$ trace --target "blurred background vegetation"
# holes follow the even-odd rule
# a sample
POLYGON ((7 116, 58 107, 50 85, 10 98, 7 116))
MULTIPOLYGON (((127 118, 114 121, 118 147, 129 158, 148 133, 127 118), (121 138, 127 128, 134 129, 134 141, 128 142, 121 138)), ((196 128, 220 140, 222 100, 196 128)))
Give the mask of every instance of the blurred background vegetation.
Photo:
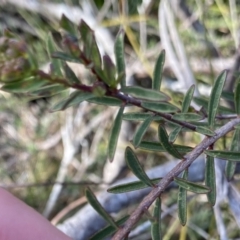
MULTIPOLYGON (((0 172, 1 186, 6 187, 25 202, 50 219, 54 218, 61 210, 73 206, 73 212, 78 210, 85 201, 83 197, 85 185, 90 185, 97 193, 116 178, 125 178, 129 173, 121 162, 116 168, 117 174, 108 178, 106 163, 107 158, 106 151, 107 141, 109 132, 115 112, 115 108, 108 108, 88 103, 60 112, 51 112, 51 106, 58 100, 69 95, 69 90, 62 91, 59 95, 54 95, 54 88, 50 95, 39 94, 39 98, 18 93, 10 94, 4 91, 0 91, 0 172)), ((127 1, 107 0, 51 0, 34 0, 30 1, 10 0, 0 0, 0 30, 1 37, 8 31, 14 38, 23 39, 32 51, 42 69, 47 69, 50 61, 46 47, 47 36, 51 31, 57 43, 60 30, 59 22, 63 13, 77 25, 82 17, 98 34, 97 38, 101 51, 108 54, 112 57, 114 40, 121 26, 125 31, 125 47, 127 70, 127 79, 129 84, 137 84, 145 87, 149 87, 154 64, 161 50, 165 48, 162 32, 164 27, 158 14, 160 1, 131 0, 127 1)), ((177 1, 173 0, 169 7, 174 18, 175 28, 177 35, 171 35, 171 41, 173 45, 181 42, 185 49, 188 63, 202 95, 207 95, 214 78, 224 69, 231 69, 236 62, 239 52, 239 26, 240 0, 199 0, 177 1)), ((216 223, 211 209, 203 198, 190 197, 189 209, 189 220, 210 237, 205 238, 192 228, 182 228, 179 223, 174 211, 163 221, 164 239, 217 239, 216 223)), ((189 86, 182 84, 167 56, 164 72, 164 91, 169 92, 175 104, 180 104, 184 92, 189 86)), ((222 211, 229 235, 233 240, 240 236, 240 232, 229 211, 227 205, 223 205, 222 211)), ((140 158, 147 169, 159 164, 157 160, 159 155, 139 151, 140 158)), ((72 64, 72 68, 82 82, 91 82, 91 75, 79 65, 72 64)), ((164 207, 169 208, 176 203, 176 190, 172 189, 163 196, 164 207)), ((126 127, 125 134, 120 141, 118 148, 123 151, 136 125, 134 123, 126 127)), ((185 134, 178 137, 177 142, 193 146, 200 140, 198 136, 185 134)), ((149 229, 132 239, 150 239, 149 229)), ((4 64, 12 57, 9 51, 9 59, 0 54, 0 69, 4 69, 4 64)), ((155 137, 154 132, 157 126, 152 125, 146 137, 155 137)), ((160 154, 165 162, 170 156, 160 154)), ((180 71, 184 72, 179 61, 176 68, 180 67, 180 71)), ((222 144, 226 144, 231 136, 228 136, 222 144)))

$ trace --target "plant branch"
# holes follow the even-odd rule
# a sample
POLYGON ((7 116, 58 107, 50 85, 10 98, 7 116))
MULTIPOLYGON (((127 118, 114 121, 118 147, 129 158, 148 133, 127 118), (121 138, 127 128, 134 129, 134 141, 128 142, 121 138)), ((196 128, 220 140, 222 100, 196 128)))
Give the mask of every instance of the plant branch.
POLYGON ((212 137, 205 137, 201 143, 196 147, 190 153, 185 156, 185 160, 183 160, 172 169, 159 183, 156 188, 153 189, 143 200, 137 208, 131 215, 123 227, 119 229, 113 237, 112 240, 121 240, 125 238, 129 233, 135 224, 139 221, 141 217, 144 213, 146 208, 149 208, 156 198, 161 195, 161 194, 173 180, 175 176, 176 177, 183 171, 191 165, 191 163, 211 145, 217 141, 217 140, 225 135, 234 129, 234 126, 240 123, 240 119, 239 117, 235 119, 230 121, 226 124, 220 128, 215 131, 216 135, 212 137))

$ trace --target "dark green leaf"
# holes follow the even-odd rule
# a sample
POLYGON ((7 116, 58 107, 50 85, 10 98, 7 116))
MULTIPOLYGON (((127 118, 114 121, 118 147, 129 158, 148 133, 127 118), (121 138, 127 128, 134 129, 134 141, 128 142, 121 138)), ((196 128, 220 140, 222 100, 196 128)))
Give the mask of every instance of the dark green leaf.
MULTIPOLYGON (((116 232, 116 228, 115 228, 111 226, 108 226, 104 228, 95 234, 92 237, 91 236, 89 240, 104 240, 111 235, 116 232)), ((116 222, 117 225, 120 226, 124 223, 126 222, 126 221, 129 217, 130 216, 126 216, 117 221, 116 222)))
MULTIPOLYGON (((231 147, 230 146, 230 151, 233 151, 240 152, 240 129, 236 129, 232 138, 231 147)), ((226 176, 229 182, 232 179, 235 172, 236 166, 236 162, 232 161, 228 161, 226 165, 226 176)))
POLYGON ((155 202, 153 210, 153 217, 155 220, 155 221, 151 223, 151 232, 152 240, 160 240, 162 239, 161 228, 161 201, 160 197, 156 199, 155 202))
MULTIPOLYGON (((179 187, 178 196, 178 215, 181 225, 185 226, 187 219, 187 190, 185 188, 181 187, 179 187)), ((187 180, 188 176, 188 170, 185 170, 183 175, 183 179, 186 180, 187 180)))
POLYGON ((161 84, 162 78, 163 68, 165 60, 165 50, 163 50, 160 54, 156 62, 153 75, 153 80, 152 89, 157 90, 155 91, 160 91, 161 84))
POLYGON ((193 96, 195 88, 195 85, 192 85, 188 90, 185 96, 184 97, 182 105, 182 113, 187 113, 189 109, 193 96))
POLYGON ((173 119, 179 120, 182 121, 188 121, 186 122, 193 121, 199 121, 203 119, 203 116, 200 115, 195 113, 178 113, 173 115, 173 119))
POLYGON ((231 92, 223 91, 221 97, 227 100, 234 102, 234 94, 231 92))
POLYGON ((152 121, 154 116, 149 116, 139 127, 136 131, 133 138, 133 144, 135 147, 136 148, 138 147, 144 135, 152 121))
POLYGON ((212 88, 208 105, 208 122, 210 127, 213 128, 218 107, 224 84, 226 79, 227 73, 226 71, 225 71, 221 73, 216 80, 212 88))
POLYGON ((167 133, 164 127, 160 125, 159 124, 158 133, 158 134, 160 142, 167 152, 172 155, 172 156, 177 158, 179 159, 183 159, 183 157, 177 150, 172 143, 169 142, 167 133))
POLYGON ((169 103, 157 102, 159 103, 151 102, 143 102, 142 101, 141 106, 149 110, 151 110, 155 112, 157 112, 170 113, 179 111, 179 109, 175 106, 169 103))
POLYGON ((106 83, 111 87, 115 88, 117 84, 117 82, 115 78, 116 74, 116 68, 111 59, 108 55, 104 55, 103 57, 104 71, 105 79, 108 79, 106 83))
MULTIPOLYGON (((129 113, 124 113, 123 118, 124 120, 133 121, 145 121, 149 116, 153 116, 152 115, 151 113, 141 112, 127 112, 129 113)), ((157 121, 162 119, 163 118, 159 116, 155 116, 154 115, 153 120, 157 121)))
POLYGON ((121 79, 120 83, 122 88, 123 87, 126 86, 126 79, 125 66, 124 49, 124 34, 123 30, 120 30, 116 38, 115 44, 114 46, 114 50, 116 62, 117 72, 118 72, 118 76, 122 76, 121 79))
POLYGON ((83 63, 81 59, 70 55, 62 52, 53 52, 51 55, 52 58, 57 58, 62 60, 65 61, 77 63, 83 63))
POLYGON ((63 14, 61 18, 60 23, 59 23, 62 28, 69 33, 76 36, 77 34, 77 32, 74 24, 63 14))
POLYGON ((64 65, 64 69, 65 73, 67 79, 70 84, 75 83, 80 83, 79 79, 77 77, 73 71, 68 65, 68 64, 65 63, 64 65))
POLYGON ((140 164, 140 163, 137 157, 133 151, 130 147, 127 147, 125 151, 125 159, 128 166, 135 175, 135 176, 139 178, 142 182, 151 187, 154 187, 154 185, 151 181, 146 174, 144 170, 140 164))
POLYGON ((239 77, 236 81, 236 85, 235 89, 234 96, 235 109, 237 114, 240 115, 240 79, 239 77))
MULTIPOLYGON (((64 85, 60 84, 51 84, 49 85, 48 85, 38 88, 38 90, 33 91, 32 90, 31 95, 37 95, 42 97, 47 96, 45 97, 49 96, 52 96, 57 94, 67 89, 66 88, 64 85)), ((41 78, 40 81, 42 81, 41 78)))
POLYGON ((90 28, 86 23, 85 21, 81 20, 81 22, 78 28, 81 35, 81 37, 83 44, 83 52, 86 58, 94 63, 94 67, 97 66, 95 67, 101 68, 102 63, 101 58, 101 56, 95 39, 93 31, 90 28))
POLYGON ((125 88, 121 89, 123 93, 126 93, 131 95, 134 97, 141 99, 152 101, 166 101, 171 99, 168 96, 161 92, 152 89, 142 88, 144 87, 133 86, 129 86, 127 87, 123 87, 125 88))
POLYGON ((205 185, 209 187, 211 191, 208 193, 207 194, 208 200, 213 207, 215 205, 216 197, 216 183, 215 172, 214 161, 214 157, 209 156, 208 155, 206 159, 205 176, 205 185))
POLYGON ((122 104, 121 100, 120 100, 116 98, 104 96, 102 97, 94 97, 88 100, 87 101, 91 103, 102 104, 100 105, 115 106, 121 106, 122 104))
POLYGON ((101 205, 94 194, 91 190, 90 188, 86 188, 85 194, 88 201, 93 208, 108 222, 113 228, 118 229, 118 227, 117 225, 112 218, 101 205))
POLYGON ((128 13, 129 15, 133 15, 138 14, 137 7, 138 9, 138 7, 142 2, 142 0, 129 0, 128 2, 127 0, 128 6, 128 13))
POLYGON ((199 194, 205 194, 211 191, 210 190, 207 186, 206 186, 192 182, 185 180, 181 178, 176 177, 175 179, 174 177, 174 181, 181 187, 184 188, 188 191, 189 191, 199 194))
MULTIPOLYGON (((161 143, 157 142, 152 142, 142 141, 139 146, 139 149, 147 150, 148 151, 165 152, 166 152, 165 148, 163 147, 161 143)), ((193 148, 188 146, 173 144, 174 148, 179 152, 183 154, 185 154, 193 150, 193 148)))
POLYGON ((228 160, 233 161, 239 162, 240 160, 240 152, 228 151, 212 150, 206 150, 205 153, 206 154, 209 156, 210 156, 214 157, 228 160))
POLYGON ((181 126, 176 126, 178 127, 175 127, 171 133, 169 135, 169 142, 172 143, 175 141, 179 133, 181 132, 182 128, 181 126))
MULTIPOLYGON (((136 181, 132 182, 115 186, 109 188, 107 191, 110 193, 116 194, 121 193, 133 191, 149 187, 150 186, 141 181, 136 181)), ((154 179, 150 179, 150 180, 152 184, 153 185, 157 184, 162 179, 160 178, 156 178, 154 179)))
POLYGON ((113 124, 112 129, 110 135, 108 146, 108 158, 110 162, 112 162, 114 158, 115 153, 118 139, 121 127, 123 114, 124 109, 123 105, 119 110, 113 124))
POLYGON ((69 97, 66 99, 62 100, 54 105, 51 110, 54 112, 55 111, 65 110, 66 108, 77 105, 82 102, 91 98, 95 96, 91 93, 85 92, 76 91, 72 93, 71 93, 69 97))
MULTIPOLYGON (((51 64, 51 73, 52 73, 57 76, 63 76, 61 69, 62 68, 62 64, 60 60, 56 59, 52 59, 51 64)), ((56 44, 55 44, 52 36, 49 32, 47 40, 47 50, 49 58, 51 58, 51 54, 57 50, 56 48, 56 44)))

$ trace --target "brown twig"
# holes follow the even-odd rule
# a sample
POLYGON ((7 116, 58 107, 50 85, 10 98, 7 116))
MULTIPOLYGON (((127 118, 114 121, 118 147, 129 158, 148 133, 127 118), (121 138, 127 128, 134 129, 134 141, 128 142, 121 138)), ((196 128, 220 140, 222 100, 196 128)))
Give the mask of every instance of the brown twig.
POLYGON ((167 187, 173 180, 175 176, 176 177, 184 170, 189 167, 194 160, 207 149, 207 148, 229 132, 233 130, 234 126, 240 123, 240 117, 230 121, 226 124, 220 128, 215 131, 216 135, 212 137, 205 137, 203 140, 195 149, 185 156, 185 160, 176 165, 159 183, 156 188, 153 189, 142 201, 136 209, 131 215, 123 227, 117 231, 115 235, 113 236, 112 240, 121 240, 125 238, 129 233, 135 224, 139 221, 141 217, 144 213, 146 208, 149 208, 154 201, 167 187))

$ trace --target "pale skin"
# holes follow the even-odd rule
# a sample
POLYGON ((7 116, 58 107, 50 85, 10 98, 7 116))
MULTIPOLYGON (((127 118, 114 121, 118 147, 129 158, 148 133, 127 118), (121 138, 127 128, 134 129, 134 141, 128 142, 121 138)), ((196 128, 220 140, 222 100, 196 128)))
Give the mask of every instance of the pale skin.
POLYGON ((71 239, 52 225, 42 216, 33 209, 12 195, 12 194, 1 188, 0 189, 0 239, 3 240, 65 240, 71 240, 71 239))

